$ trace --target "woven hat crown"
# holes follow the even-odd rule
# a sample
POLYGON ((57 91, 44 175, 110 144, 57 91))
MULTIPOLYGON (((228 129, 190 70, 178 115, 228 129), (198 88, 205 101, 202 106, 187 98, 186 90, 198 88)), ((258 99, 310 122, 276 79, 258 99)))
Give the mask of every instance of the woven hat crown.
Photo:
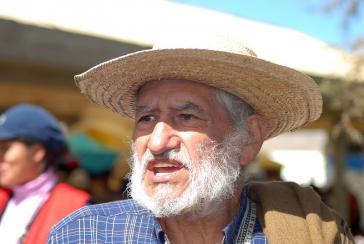
POLYGON ((194 38, 184 38, 180 33, 167 38, 161 38, 156 42, 154 44, 152 50, 170 49, 174 49, 178 48, 185 49, 196 49, 211 50, 232 53, 250 56, 257 57, 256 53, 242 43, 231 37, 227 35, 219 35, 215 34, 211 35, 202 35, 199 33, 194 35, 194 38))

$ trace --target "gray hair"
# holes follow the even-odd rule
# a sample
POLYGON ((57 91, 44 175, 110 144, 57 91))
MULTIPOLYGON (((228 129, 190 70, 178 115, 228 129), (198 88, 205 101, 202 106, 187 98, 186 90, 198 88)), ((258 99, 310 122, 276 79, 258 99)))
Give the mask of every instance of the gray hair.
POLYGON ((248 117, 253 114, 255 113, 255 111, 250 105, 240 98, 236 96, 221 89, 218 89, 216 94, 217 98, 221 105, 223 105, 227 111, 232 122, 234 126, 235 130, 240 130, 244 128, 246 129, 245 127, 245 123, 248 117))

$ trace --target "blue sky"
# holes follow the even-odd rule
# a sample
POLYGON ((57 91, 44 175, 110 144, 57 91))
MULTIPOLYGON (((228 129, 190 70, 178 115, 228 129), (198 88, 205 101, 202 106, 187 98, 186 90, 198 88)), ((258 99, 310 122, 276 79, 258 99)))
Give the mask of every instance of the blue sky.
POLYGON ((337 11, 331 14, 323 12, 323 5, 328 0, 253 0, 249 1, 239 0, 173 0, 176 2, 184 3, 221 11, 247 18, 272 24, 291 28, 308 34, 321 40, 339 47, 347 49, 352 40, 359 36, 364 37, 364 15, 354 23, 348 31, 344 31, 341 27, 341 16, 337 11))

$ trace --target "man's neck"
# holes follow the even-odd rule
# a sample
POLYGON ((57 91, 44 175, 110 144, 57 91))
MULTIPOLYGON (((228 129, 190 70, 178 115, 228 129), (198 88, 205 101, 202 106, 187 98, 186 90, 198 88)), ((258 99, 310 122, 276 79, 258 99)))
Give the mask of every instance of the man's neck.
POLYGON ((169 218, 162 219, 161 221, 165 232, 170 243, 176 244, 183 243, 210 243, 221 243, 224 237, 223 232, 224 227, 231 221, 238 212, 240 205, 240 201, 239 197, 235 197, 237 198, 230 199, 223 202, 221 204, 216 210, 207 216, 200 218, 192 217, 191 214, 187 214, 169 218))

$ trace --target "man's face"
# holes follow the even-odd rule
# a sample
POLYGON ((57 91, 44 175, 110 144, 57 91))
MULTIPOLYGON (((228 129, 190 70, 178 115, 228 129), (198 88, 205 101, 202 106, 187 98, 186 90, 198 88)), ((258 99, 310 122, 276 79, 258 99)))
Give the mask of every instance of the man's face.
POLYGON ((135 130, 133 135, 135 155, 139 163, 146 163, 142 172, 142 185, 148 196, 155 199, 167 194, 169 199, 179 198, 190 185, 193 177, 191 167, 195 171, 201 167, 201 149, 207 155, 215 149, 213 145, 223 142, 226 136, 232 132, 232 126, 227 112, 216 98, 216 89, 198 83, 186 81, 159 81, 148 83, 142 87, 138 94, 135 123, 135 130), (191 163, 182 163, 181 160, 186 161, 191 163), (144 162, 147 154, 149 159, 144 162))
POLYGON ((17 140, 5 140, 0 142, 0 186, 6 187, 10 187, 23 184, 33 179, 40 174, 39 163, 35 162, 36 155, 37 151, 33 146, 29 146, 22 142, 17 140))

